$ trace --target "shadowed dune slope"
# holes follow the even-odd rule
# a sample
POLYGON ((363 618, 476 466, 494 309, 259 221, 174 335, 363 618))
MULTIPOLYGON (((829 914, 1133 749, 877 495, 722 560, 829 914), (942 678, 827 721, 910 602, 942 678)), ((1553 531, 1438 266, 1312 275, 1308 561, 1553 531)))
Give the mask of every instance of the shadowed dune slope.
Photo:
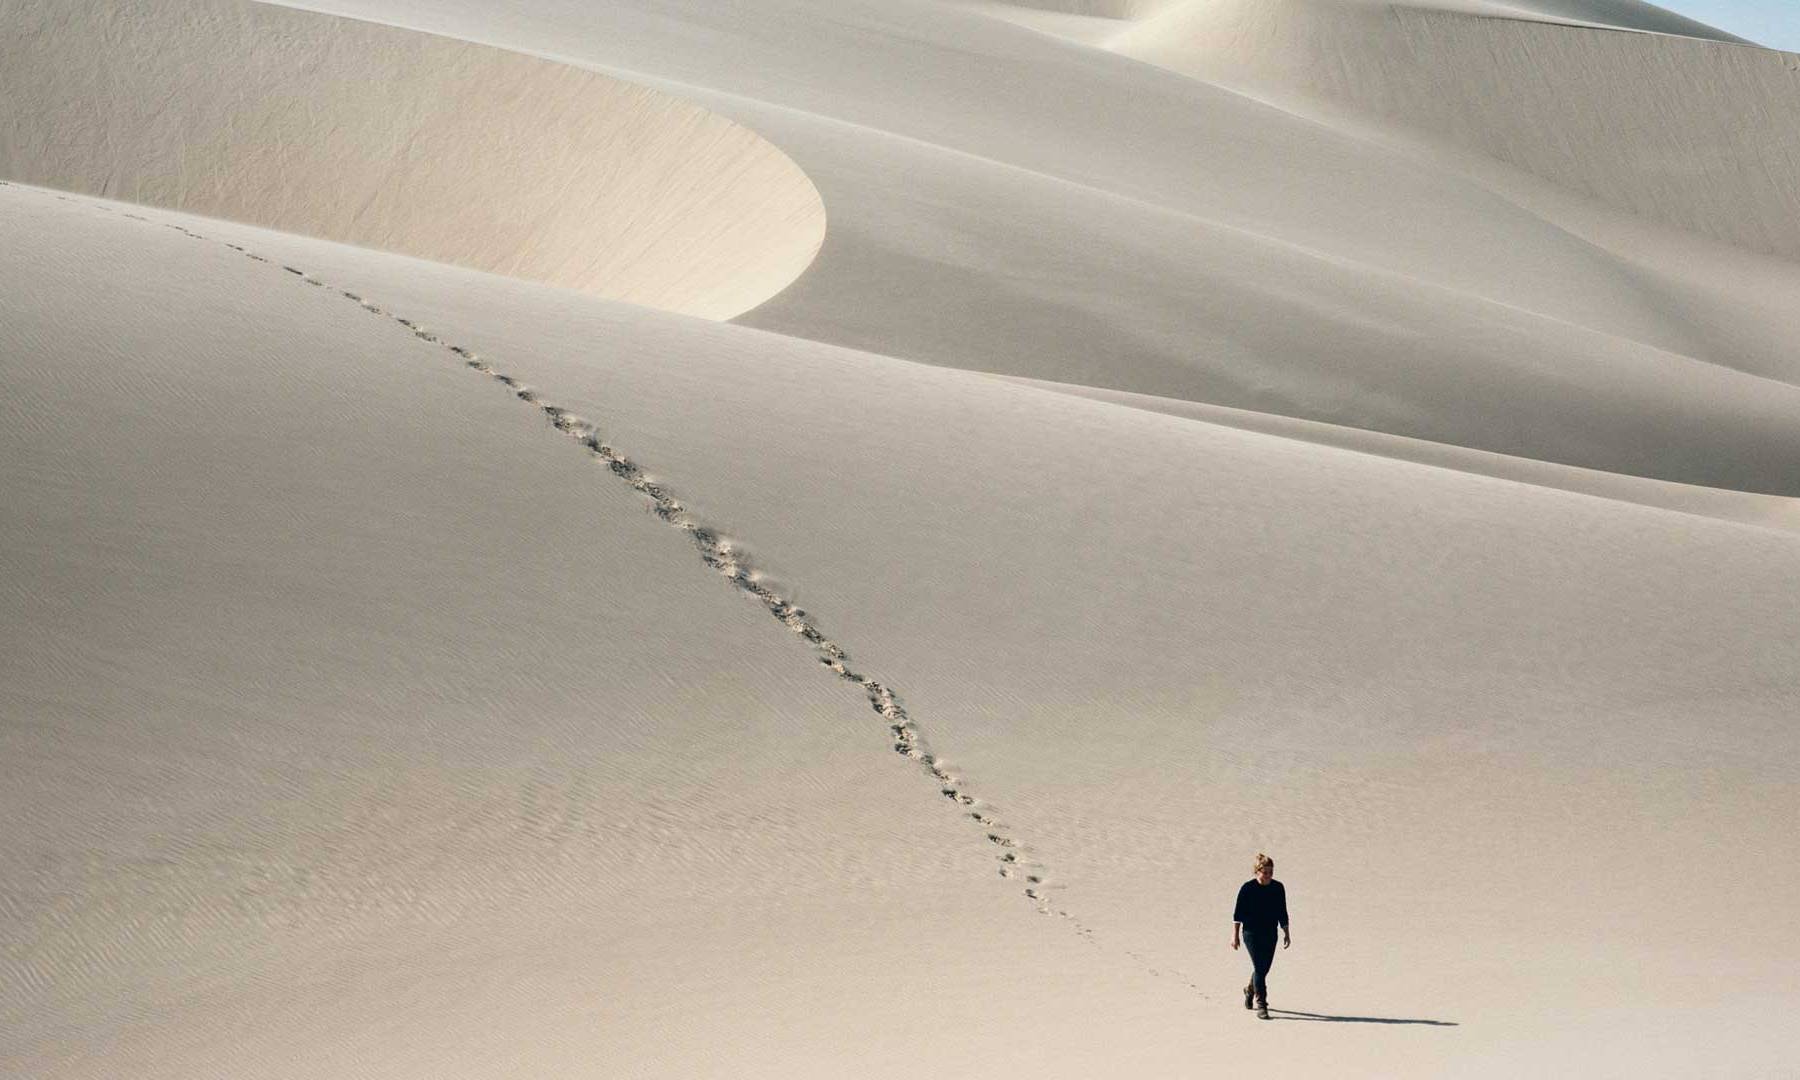
MULTIPOLYGON (((1450 140, 1591 197, 1662 222, 1782 257, 1800 257, 1800 105, 1800 56, 1656 33, 1624 33, 1522 19, 1482 18, 1464 12, 1341 0, 1223 0, 1191 5, 1135 27, 1113 42, 1118 51, 1174 70, 1271 98, 1321 99, 1450 140)), ((1546 12, 1586 10, 1578 5, 1537 5, 1546 12)))
POLYGON ((554 284, 712 319, 735 316, 781 290, 809 264, 823 238, 826 217, 818 193, 794 162, 745 127, 665 93, 538 58, 400 29, 236 0, 107 3, 9 0, 0 9, 0 175, 28 182, 223 217, 554 284))

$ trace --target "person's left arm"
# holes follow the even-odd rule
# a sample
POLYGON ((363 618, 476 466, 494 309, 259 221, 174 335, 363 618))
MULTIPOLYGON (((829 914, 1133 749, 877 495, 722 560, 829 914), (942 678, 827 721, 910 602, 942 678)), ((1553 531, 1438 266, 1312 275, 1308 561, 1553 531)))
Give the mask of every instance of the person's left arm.
POLYGON ((1283 949, 1291 947, 1291 936, 1285 891, 1285 886, 1281 886, 1280 901, 1279 923, 1283 936, 1283 949))

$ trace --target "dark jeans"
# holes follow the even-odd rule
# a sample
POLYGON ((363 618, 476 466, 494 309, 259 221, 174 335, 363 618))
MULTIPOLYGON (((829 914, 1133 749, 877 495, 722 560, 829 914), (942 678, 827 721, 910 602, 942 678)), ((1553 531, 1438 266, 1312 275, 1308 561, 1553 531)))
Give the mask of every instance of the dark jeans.
POLYGON ((1272 965, 1276 947, 1278 931, 1274 928, 1263 930, 1243 926, 1241 932, 1242 941, 1253 965, 1252 985, 1257 1002, 1266 1003, 1267 997, 1266 977, 1272 965))

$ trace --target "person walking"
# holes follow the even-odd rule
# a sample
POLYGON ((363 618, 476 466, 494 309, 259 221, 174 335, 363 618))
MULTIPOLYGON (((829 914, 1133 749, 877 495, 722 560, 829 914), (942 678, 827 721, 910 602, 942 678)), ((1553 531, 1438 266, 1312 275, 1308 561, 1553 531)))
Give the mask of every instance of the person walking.
POLYGON ((1283 949, 1292 946, 1284 885, 1273 878, 1274 862, 1268 855, 1258 852, 1253 862, 1255 876, 1240 887, 1233 915, 1234 924, 1231 947, 1235 950, 1245 945, 1253 966, 1252 978, 1244 990, 1244 1007, 1249 1010, 1254 1005, 1260 1019, 1269 1019, 1266 977, 1274 959, 1276 927, 1281 929, 1283 949))

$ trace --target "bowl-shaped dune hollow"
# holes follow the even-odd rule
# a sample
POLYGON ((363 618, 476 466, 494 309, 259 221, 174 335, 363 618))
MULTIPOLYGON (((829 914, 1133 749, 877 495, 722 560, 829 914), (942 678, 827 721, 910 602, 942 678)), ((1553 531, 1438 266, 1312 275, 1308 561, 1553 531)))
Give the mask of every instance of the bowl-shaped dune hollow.
POLYGON ((0 177, 223 218, 524 278, 709 319, 735 316, 779 292, 808 266, 823 240, 826 213, 813 183, 784 153, 741 125, 657 90, 533 56, 383 25, 238 0, 19 0, 5 5, 7 33, 0 41, 0 177))

